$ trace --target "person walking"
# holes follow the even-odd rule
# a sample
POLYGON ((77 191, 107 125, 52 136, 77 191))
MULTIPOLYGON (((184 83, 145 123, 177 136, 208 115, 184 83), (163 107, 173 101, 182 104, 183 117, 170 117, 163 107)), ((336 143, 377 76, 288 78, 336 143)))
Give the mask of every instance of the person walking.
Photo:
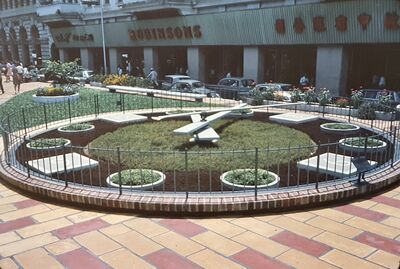
POLYGON ((379 78, 379 82, 378 85, 380 89, 384 89, 386 85, 386 81, 384 76, 382 76, 379 78))
POLYGON ((156 71, 155 72, 154 68, 150 68, 150 72, 147 77, 147 79, 149 79, 153 84, 154 88, 158 88, 158 75, 156 71))
POLYGON ((11 63, 8 62, 6 66, 6 82, 10 82, 12 80, 10 79, 12 75, 12 67, 11 63))
POLYGON ((16 94, 20 92, 21 76, 19 75, 18 70, 16 66, 15 65, 12 69, 12 74, 13 82, 15 93, 16 94))
POLYGON ((4 72, 0 72, 0 88, 2 92, 3 95, 5 93, 4 88, 2 82, 2 76, 3 74, 2 73, 4 72))

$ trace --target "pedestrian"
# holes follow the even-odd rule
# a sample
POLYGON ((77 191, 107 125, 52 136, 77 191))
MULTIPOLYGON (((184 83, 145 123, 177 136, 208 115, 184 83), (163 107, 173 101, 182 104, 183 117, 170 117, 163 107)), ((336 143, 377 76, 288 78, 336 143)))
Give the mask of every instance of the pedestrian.
POLYGON ((300 78, 299 82, 302 88, 309 86, 309 80, 306 74, 302 74, 304 75, 300 78))
POLYGON ((150 68, 150 72, 147 77, 147 79, 149 79, 153 84, 154 88, 158 88, 158 81, 157 83, 158 76, 157 72, 153 69, 155 68, 150 68))
POLYGON ((226 78, 230 78, 231 76, 231 72, 229 72, 226 74, 226 78))
POLYGON ((118 76, 122 76, 123 71, 120 65, 118 65, 117 70, 118 76))
POLYGON ((6 82, 10 82, 12 80, 10 79, 12 75, 12 67, 11 63, 8 62, 6 66, 6 82))
POLYGON ((3 95, 5 93, 4 88, 2 82, 2 76, 3 74, 2 73, 4 72, 0 72, 0 88, 2 92, 3 95))
POLYGON ((15 93, 16 94, 20 92, 20 88, 21 80, 19 73, 18 75, 18 70, 16 66, 15 65, 12 69, 12 75, 14 87, 15 93))
POLYGON ((378 85, 380 89, 384 89, 386 85, 386 81, 384 76, 382 76, 379 78, 379 82, 378 85))

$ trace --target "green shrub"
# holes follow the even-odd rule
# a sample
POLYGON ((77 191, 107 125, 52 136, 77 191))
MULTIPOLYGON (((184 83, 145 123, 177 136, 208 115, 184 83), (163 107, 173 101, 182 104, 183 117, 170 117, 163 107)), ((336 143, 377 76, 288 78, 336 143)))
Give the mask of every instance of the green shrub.
POLYGON ((384 145, 383 141, 379 140, 380 139, 361 137, 349 137, 351 138, 346 138, 343 142, 344 144, 355 147, 365 147, 365 143, 367 139, 367 147, 379 147, 384 145))
POLYGON ((358 90, 352 90, 351 95, 351 103, 354 108, 359 108, 359 107, 362 103, 363 99, 363 95, 362 91, 358 90))
POLYGON ((331 102, 331 95, 329 90, 324 88, 318 95, 318 101, 320 106, 325 106, 331 102))
POLYGON ((358 117, 361 119, 375 120, 376 118, 375 109, 376 111, 376 106, 374 103, 366 102, 364 103, 362 103, 359 107, 358 113, 358 117))
POLYGON ((36 92, 36 96, 67 96, 72 95, 78 92, 78 88, 76 85, 66 84, 68 85, 63 85, 60 87, 44 87, 38 88, 38 90, 36 92))
MULTIPOLYGON (((241 170, 233 170, 228 172, 225 177, 225 180, 233 184, 236 184, 250 186, 255 186, 256 179, 255 174, 255 169, 245 169, 241 170)), ((266 170, 258 169, 257 178, 257 185, 266 185, 274 181, 275 177, 270 173, 266 170)))
POLYGON ((291 92, 290 101, 296 103, 294 102, 298 102, 302 100, 301 91, 298 89, 294 89, 292 93, 291 92))
MULTIPOLYGON (((157 181, 161 179, 161 175, 151 170, 147 169, 128 169, 130 170, 125 170, 121 171, 121 184, 123 185, 134 186, 139 186, 147 184, 155 183, 157 181)), ((115 184, 119 184, 119 175, 117 174, 111 177, 111 182, 115 184)))
POLYGON ((343 108, 348 106, 349 104, 349 102, 347 98, 339 98, 335 103, 337 104, 335 105, 339 105, 338 106, 343 108))
POLYGON ((251 105, 262 105, 264 100, 264 96, 262 92, 260 90, 256 89, 252 89, 249 95, 251 99, 252 97, 252 101, 251 105))
POLYGON ((275 90, 271 88, 269 88, 261 94, 263 95, 263 96, 265 100, 274 100, 275 98, 275 90))
POLYGON ((317 102, 318 100, 317 96, 314 90, 309 90, 304 93, 304 101, 308 104, 310 104, 314 102, 317 102))
POLYGON ((78 59, 75 60, 71 62, 62 63, 58 61, 45 61, 44 64, 44 73, 46 77, 48 77, 49 80, 53 80, 52 84, 54 85, 59 84, 68 84, 75 83, 74 76, 74 75, 82 69, 78 64, 78 59))
POLYGON ((29 143, 30 147, 35 148, 43 148, 56 147, 64 145, 68 143, 69 141, 69 140, 62 138, 40 138, 34 140, 29 143))
POLYGON ((92 126, 91 124, 85 123, 79 123, 77 124, 72 124, 59 128, 63 131, 81 131, 90 129, 92 126))

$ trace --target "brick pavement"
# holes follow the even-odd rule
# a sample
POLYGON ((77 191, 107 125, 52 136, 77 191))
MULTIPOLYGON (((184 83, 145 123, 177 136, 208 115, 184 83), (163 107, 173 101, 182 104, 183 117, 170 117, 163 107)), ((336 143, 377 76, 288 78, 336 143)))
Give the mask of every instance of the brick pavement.
POLYGON ((167 215, 156 217, 148 217, 132 214, 117 214, 110 211, 98 212, 67 207, 57 204, 44 203, 17 193, 0 183, 0 269, 23 268, 68 268, 72 269, 83 268, 219 268, 272 268, 343 268, 348 269, 389 268, 398 269, 400 257, 400 186, 370 199, 357 200, 349 204, 288 213, 206 218, 174 218, 167 215))

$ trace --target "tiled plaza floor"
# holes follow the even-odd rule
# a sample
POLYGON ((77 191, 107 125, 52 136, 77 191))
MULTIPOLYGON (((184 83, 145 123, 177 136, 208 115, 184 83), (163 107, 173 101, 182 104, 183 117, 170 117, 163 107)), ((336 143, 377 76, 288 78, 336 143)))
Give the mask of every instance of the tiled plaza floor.
POLYGON ((206 218, 170 218, 166 215, 162 217, 145 217, 133 214, 116 214, 112 212, 87 211, 38 201, 17 193, 0 183, 0 268, 5 269, 21 268, 38 269, 66 268, 73 269, 121 268, 132 269, 158 268, 162 269, 201 268, 231 269, 240 268, 260 268, 264 269, 287 268, 321 269, 328 268, 362 269, 377 268, 398 268, 400 259, 400 186, 370 199, 355 201, 347 205, 335 206, 282 214, 267 214, 261 215, 206 218))

